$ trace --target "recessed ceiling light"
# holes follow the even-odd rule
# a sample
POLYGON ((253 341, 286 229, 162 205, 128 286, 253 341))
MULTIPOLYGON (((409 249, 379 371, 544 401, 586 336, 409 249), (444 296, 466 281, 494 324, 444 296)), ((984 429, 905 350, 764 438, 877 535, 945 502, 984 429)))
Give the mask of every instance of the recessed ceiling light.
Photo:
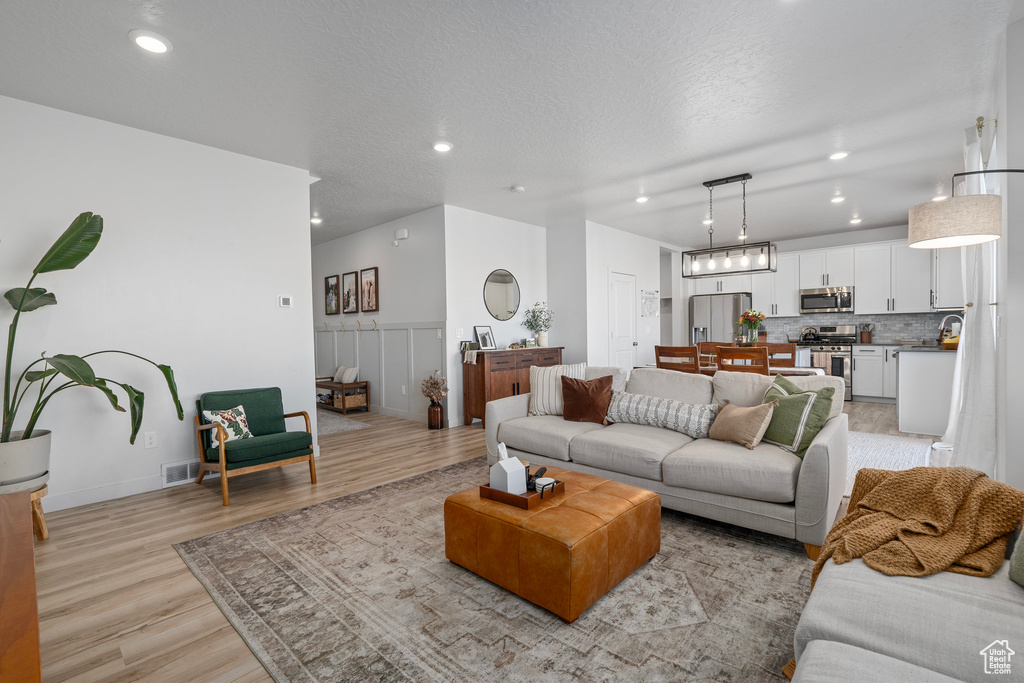
POLYGON ((709 219, 705 219, 703 222, 704 225, 711 225, 713 224, 713 220, 709 219))
POLYGON ((848 152, 843 151, 839 151, 830 155, 829 158, 831 160, 842 160, 848 156, 848 152))
POLYGON ((310 220, 310 223, 314 225, 320 225, 322 222, 322 218, 313 216, 310 220))
POLYGON ((831 202, 836 204, 841 203, 845 201, 845 197, 840 196, 836 196, 831 199, 831 202))
POLYGON ((948 197, 944 195, 941 195, 933 197, 932 201, 941 201, 947 199, 948 197))
POLYGON ((133 30, 129 32, 129 38, 141 48, 150 52, 161 54, 171 51, 173 47, 170 41, 166 38, 150 31, 140 30, 133 30))
POLYGON ((441 141, 434 144, 433 149, 439 152, 449 152, 453 147, 452 143, 441 141))
POLYGON ((850 220, 850 224, 854 225, 862 223, 862 219, 858 218, 854 218, 850 220))
POLYGON ((635 201, 642 204, 647 202, 650 199, 646 196, 638 196, 635 201))

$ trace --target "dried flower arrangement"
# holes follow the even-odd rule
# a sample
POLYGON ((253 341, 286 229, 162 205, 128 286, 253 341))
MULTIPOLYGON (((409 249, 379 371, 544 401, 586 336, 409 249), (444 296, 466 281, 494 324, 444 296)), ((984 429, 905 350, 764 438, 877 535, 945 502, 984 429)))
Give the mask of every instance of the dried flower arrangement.
POLYGON ((448 392, 448 388, 447 379, 441 375, 440 370, 436 370, 431 376, 423 380, 421 384, 421 391, 422 395, 430 400, 432 405, 439 404, 446 396, 448 392))

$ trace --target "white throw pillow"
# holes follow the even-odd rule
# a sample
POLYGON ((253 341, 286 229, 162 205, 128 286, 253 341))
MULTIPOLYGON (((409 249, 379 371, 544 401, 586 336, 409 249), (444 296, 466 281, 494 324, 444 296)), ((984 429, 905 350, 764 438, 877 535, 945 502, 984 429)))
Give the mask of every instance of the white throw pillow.
POLYGON ((357 381, 359 368, 357 367, 353 367, 351 368, 346 368, 346 369, 341 381, 343 383, 352 383, 357 381))
POLYGON ((338 383, 343 382, 344 373, 349 369, 344 366, 339 366, 333 378, 333 381, 338 383))
MULTIPOLYGON (((240 405, 226 410, 202 411, 205 419, 209 424, 218 423, 223 427, 227 435, 224 442, 228 442, 239 439, 249 438, 253 436, 247 424, 247 420, 243 406, 240 405)), ((217 447, 219 443, 216 438, 216 430, 211 430, 211 447, 217 447)))
POLYGON ((530 384, 531 394, 529 415, 563 415, 564 404, 560 377, 565 376, 576 379, 585 380, 586 363, 579 363, 570 365, 559 365, 543 367, 534 366, 530 367, 530 384))
POLYGON ((629 423, 669 429, 688 435, 696 439, 707 438, 712 424, 719 412, 719 406, 715 404, 689 404, 674 400, 659 397, 613 391, 606 419, 613 423, 629 423))

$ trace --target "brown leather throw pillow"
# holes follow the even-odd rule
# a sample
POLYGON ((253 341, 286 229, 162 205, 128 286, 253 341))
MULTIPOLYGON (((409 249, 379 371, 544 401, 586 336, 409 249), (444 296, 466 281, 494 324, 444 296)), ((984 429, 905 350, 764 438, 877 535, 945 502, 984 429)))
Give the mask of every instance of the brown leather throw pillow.
POLYGON ((771 421, 774 410, 778 404, 777 400, 772 402, 750 407, 742 407, 726 402, 712 424, 709 433, 711 439, 733 442, 744 446, 749 449, 754 449, 760 442, 771 421))
POLYGON ((610 375, 587 381, 572 378, 562 375, 561 382, 564 403, 563 416, 564 420, 580 422, 592 422, 600 424, 606 424, 606 416, 611 401, 613 377, 610 375))

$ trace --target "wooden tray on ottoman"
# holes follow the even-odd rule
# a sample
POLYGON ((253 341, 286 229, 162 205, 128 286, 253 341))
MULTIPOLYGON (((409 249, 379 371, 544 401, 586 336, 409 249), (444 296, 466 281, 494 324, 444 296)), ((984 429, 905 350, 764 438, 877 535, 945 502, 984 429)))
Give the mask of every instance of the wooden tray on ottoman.
MULTIPOLYGON (((480 497, 511 505, 527 510, 532 509, 542 501, 541 494, 535 491, 529 491, 525 494, 513 494, 492 488, 488 485, 480 485, 480 497)), ((554 488, 544 490, 545 500, 550 500, 552 496, 564 493, 565 487, 564 482, 556 481, 554 488)))

